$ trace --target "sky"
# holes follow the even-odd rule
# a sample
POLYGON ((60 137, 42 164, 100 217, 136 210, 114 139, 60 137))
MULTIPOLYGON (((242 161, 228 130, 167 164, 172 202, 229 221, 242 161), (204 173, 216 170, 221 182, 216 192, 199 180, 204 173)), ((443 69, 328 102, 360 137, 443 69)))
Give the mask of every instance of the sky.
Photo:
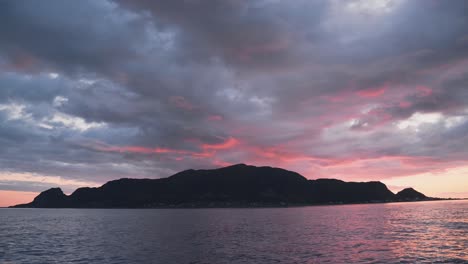
POLYGON ((266 0, 248 1, 226 0, 142 1, 122 0, 63 0, 25 1, 3 0, 0 6, 0 207, 28 201, 41 191, 58 186, 68 193, 81 186, 99 186, 107 181, 120 178, 162 178, 186 169, 210 169, 239 163, 279 167, 298 172, 309 179, 336 178, 348 181, 382 181, 394 192, 410 186, 431 196, 448 197, 468 197, 468 2, 460 0, 349 0, 266 0))

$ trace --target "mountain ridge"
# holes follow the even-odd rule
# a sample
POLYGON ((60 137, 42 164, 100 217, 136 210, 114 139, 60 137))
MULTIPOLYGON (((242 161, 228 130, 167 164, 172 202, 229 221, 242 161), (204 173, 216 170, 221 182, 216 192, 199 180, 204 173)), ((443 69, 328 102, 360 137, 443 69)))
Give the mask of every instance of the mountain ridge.
POLYGON ((12 206, 18 208, 24 207, 41 208, 145 208, 168 207, 246 207, 269 206, 283 206, 329 204, 411 201, 427 200, 431 199, 411 188, 407 188, 396 194, 390 191, 385 184, 377 181, 363 182, 347 182, 335 179, 323 179, 309 180, 296 172, 267 166, 259 167, 242 164, 238 164, 216 169, 184 170, 166 178, 154 179, 141 179, 123 178, 110 181, 99 187, 84 187, 76 189, 72 194, 66 196, 60 188, 52 188, 41 193, 30 203, 12 206))

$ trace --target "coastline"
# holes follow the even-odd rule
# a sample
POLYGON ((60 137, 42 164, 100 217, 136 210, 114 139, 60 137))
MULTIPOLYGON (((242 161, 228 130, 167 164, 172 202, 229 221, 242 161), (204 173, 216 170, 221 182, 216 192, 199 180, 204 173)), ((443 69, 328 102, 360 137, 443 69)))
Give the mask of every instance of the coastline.
POLYGON ((433 199, 418 200, 396 201, 371 201, 367 202, 345 203, 335 202, 337 203, 324 203, 302 204, 286 204, 282 205, 274 204, 269 204, 251 203, 248 205, 220 205, 219 203, 210 205, 193 204, 189 205, 184 204, 178 205, 163 205, 155 206, 133 207, 58 207, 54 208, 40 207, 18 207, 14 206, 4 207, 0 207, 0 209, 240 209, 285 208, 310 207, 327 206, 357 205, 386 204, 408 203, 427 202, 450 201, 468 201, 468 198, 431 198, 433 199))

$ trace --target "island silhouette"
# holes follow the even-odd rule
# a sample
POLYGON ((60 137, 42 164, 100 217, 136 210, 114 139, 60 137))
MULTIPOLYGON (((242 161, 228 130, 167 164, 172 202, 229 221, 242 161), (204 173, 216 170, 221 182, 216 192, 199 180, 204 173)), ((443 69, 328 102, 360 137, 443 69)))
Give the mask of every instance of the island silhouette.
POLYGON ((411 201, 433 200, 438 198, 431 198, 411 188, 404 189, 396 194, 389 190, 386 185, 378 181, 362 182, 347 182, 335 179, 325 179, 309 180, 295 172, 279 168, 267 167, 259 167, 241 164, 221 168, 208 170, 185 170, 166 178, 154 179, 132 179, 126 178, 110 181, 99 187, 94 188, 86 187, 75 190, 71 195, 67 195, 59 188, 52 188, 39 194, 31 203, 11 206, 17 208, 149 208, 227 207, 274 207, 327 204, 369 203, 411 201))

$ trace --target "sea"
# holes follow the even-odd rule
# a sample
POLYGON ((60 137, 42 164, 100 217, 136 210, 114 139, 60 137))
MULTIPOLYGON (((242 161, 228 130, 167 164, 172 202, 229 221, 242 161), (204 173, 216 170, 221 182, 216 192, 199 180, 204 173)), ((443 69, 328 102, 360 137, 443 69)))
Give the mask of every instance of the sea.
POLYGON ((159 263, 163 264, 204 263, 216 264, 229 263, 422 263, 468 263, 468 201, 433 201, 427 202, 320 206, 286 208, 186 209, 0 209, 0 263, 159 263))

